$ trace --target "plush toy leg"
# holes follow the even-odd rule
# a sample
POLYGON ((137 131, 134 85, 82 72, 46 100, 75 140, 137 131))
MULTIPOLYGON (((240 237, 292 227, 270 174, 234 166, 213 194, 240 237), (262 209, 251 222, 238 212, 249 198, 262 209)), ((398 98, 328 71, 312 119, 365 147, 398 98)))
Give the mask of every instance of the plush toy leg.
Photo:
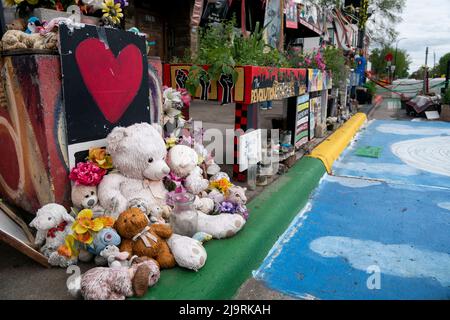
POLYGON ((176 261, 174 257, 169 248, 168 244, 166 242, 162 242, 164 243, 161 243, 160 251, 156 259, 159 264, 161 269, 165 269, 172 268, 176 266, 176 261))
POLYGON ((205 263, 207 258, 207 254, 205 249, 200 242, 192 238, 187 237, 176 234, 173 234, 167 241, 168 244, 173 254, 178 265, 182 267, 196 271, 203 267, 205 263))
POLYGON ((204 232, 210 234, 214 238, 218 239, 231 237, 241 230, 245 223, 245 219, 241 215, 237 214, 227 214, 211 215, 207 215, 198 211, 198 232, 204 232))

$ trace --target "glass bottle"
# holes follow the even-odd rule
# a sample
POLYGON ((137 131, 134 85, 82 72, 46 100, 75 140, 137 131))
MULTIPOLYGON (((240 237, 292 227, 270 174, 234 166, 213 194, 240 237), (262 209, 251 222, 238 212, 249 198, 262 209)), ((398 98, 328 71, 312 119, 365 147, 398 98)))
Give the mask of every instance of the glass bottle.
POLYGON ((170 223, 175 234, 191 237, 197 232, 198 226, 198 213, 196 209, 195 211, 194 204, 195 196, 186 192, 182 192, 184 193, 179 193, 174 196, 174 209, 170 217, 170 223))

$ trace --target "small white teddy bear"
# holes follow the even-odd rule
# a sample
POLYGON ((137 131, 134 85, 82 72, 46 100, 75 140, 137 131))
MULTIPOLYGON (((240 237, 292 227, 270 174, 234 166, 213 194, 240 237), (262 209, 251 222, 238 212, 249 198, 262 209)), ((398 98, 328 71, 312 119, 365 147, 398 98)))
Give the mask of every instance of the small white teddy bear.
POLYGON ((66 210, 63 206, 55 203, 50 203, 42 207, 37 211, 36 216, 31 222, 29 226, 37 229, 35 244, 41 246, 40 250, 48 259, 49 264, 55 266, 66 267, 77 262, 77 258, 70 259, 58 254, 58 248, 65 243, 65 238, 71 231, 71 227, 74 221, 74 219, 66 210))
POLYGON ((129 256, 129 252, 120 252, 119 248, 117 246, 113 245, 108 245, 100 252, 100 256, 106 259, 107 262, 109 267, 113 268, 128 267, 131 265, 132 259, 130 259, 130 261, 127 260, 129 256))
POLYGON ((71 199, 74 206, 78 209, 91 209, 93 212, 94 218, 101 216, 105 214, 105 210, 99 203, 97 192, 97 186, 87 186, 79 184, 80 185, 74 184, 72 187, 71 195, 71 199))

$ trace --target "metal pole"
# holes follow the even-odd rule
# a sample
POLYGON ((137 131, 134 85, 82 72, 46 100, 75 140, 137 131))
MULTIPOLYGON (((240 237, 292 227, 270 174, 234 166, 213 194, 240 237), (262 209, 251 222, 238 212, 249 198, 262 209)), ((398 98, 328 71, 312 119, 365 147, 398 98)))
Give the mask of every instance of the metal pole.
POLYGON ((425 95, 428 93, 428 69, 427 65, 428 59, 428 52, 429 48, 427 46, 426 49, 425 66, 424 72, 424 76, 423 91, 425 95))

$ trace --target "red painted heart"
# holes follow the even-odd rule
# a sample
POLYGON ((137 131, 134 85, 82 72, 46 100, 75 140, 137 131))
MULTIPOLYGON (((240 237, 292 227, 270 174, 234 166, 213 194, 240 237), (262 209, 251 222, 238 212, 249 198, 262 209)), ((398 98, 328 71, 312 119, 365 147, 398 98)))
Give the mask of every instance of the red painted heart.
POLYGON ((115 123, 120 119, 135 97, 140 87, 142 81, 143 69, 142 55, 139 49, 135 45, 131 44, 122 49, 116 58, 109 48, 106 47, 104 43, 94 37, 81 42, 76 49, 75 53, 75 57, 84 82, 87 88, 106 119, 111 123, 115 123))

